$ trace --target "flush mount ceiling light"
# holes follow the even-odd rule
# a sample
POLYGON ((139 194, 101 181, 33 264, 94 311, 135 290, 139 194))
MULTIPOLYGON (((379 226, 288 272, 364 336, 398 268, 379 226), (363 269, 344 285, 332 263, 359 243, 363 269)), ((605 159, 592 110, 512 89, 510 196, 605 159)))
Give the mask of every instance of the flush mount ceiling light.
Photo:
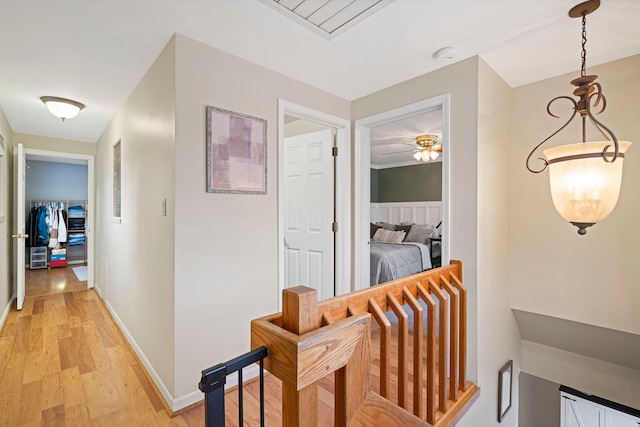
POLYGON ((62 121, 75 117, 85 106, 85 105, 79 102, 68 99, 50 96, 44 96, 39 99, 46 105, 48 109, 53 115, 62 119, 62 121))
POLYGON ((434 160, 438 158, 439 154, 442 150, 442 144, 436 144, 438 136, 434 135, 421 135, 416 138, 416 143, 419 147, 416 151, 413 156, 415 160, 422 161, 427 161, 434 160))
POLYGON ((559 96, 551 100, 547 106, 547 113, 553 117, 560 118, 550 111, 551 104, 560 99, 569 101, 573 108, 573 112, 565 124, 535 147, 527 157, 526 166, 531 173, 542 173, 548 166, 552 198, 555 208, 561 216, 577 227, 580 235, 586 234, 586 228, 606 218, 613 210, 618 200, 621 183, 624 154, 631 144, 627 141, 619 141, 613 131, 596 119, 591 110, 602 103, 599 114, 606 109, 606 101, 601 85, 595 81, 598 75, 586 75, 586 16, 600 7, 600 0, 589 0, 574 7, 568 12, 571 18, 582 18, 582 53, 581 76, 570 82, 577 88, 572 92, 578 99, 567 96, 559 96), (547 141, 565 128, 575 118, 578 113, 582 120, 582 142, 547 149, 542 152, 547 159, 540 158, 544 164, 541 169, 534 170, 530 166, 530 160, 534 152, 547 141), (586 142, 586 118, 604 139, 603 141, 586 142))

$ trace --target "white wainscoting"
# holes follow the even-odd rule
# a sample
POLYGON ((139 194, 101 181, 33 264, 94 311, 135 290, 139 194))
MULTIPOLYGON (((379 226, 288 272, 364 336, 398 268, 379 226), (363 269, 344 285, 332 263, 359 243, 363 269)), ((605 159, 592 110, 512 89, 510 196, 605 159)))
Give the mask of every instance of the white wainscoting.
POLYGON ((403 222, 422 224, 437 225, 442 219, 442 201, 432 201, 428 202, 402 202, 370 203, 370 220, 372 223, 379 222, 385 222, 393 224, 399 224, 403 222))

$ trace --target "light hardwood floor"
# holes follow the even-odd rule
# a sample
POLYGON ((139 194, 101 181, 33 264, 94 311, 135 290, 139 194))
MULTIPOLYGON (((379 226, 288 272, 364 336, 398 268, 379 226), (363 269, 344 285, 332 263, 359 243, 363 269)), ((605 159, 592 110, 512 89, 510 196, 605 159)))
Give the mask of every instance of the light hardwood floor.
POLYGON ((86 289, 86 282, 78 282, 70 267, 47 270, 27 270, 27 297, 22 311, 11 310, 0 335, 0 426, 204 426, 204 411, 201 405, 170 419, 161 399, 95 291, 86 289))
MULTIPOLYGON (((12 308, 0 333, 0 426, 204 426, 204 406, 196 405, 170 418, 161 397, 95 291, 86 289, 86 282, 78 282, 70 267, 47 270, 27 270, 27 297, 22 311, 12 308)), ((267 426, 281 426, 281 381, 268 373, 265 377, 265 413, 267 426)), ((332 375, 319 382, 319 426, 333 426, 333 380, 332 375)), ((253 380, 244 386, 244 426, 259 426, 259 383, 253 380)), ((238 427, 238 390, 227 392, 226 405, 227 426, 238 427)), ((374 325, 371 337, 374 341, 372 383, 374 390, 379 391, 379 356, 375 350, 379 341, 379 332, 374 325)), ((392 379, 391 400, 396 402, 397 348, 392 363, 392 379)), ((212 365, 222 361, 212 361, 212 365)))

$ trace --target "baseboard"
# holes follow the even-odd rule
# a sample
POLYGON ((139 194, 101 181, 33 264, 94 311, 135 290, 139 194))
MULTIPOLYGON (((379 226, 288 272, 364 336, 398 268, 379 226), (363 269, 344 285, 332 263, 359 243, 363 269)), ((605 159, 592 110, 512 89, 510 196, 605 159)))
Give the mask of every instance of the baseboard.
POLYGON ((101 299, 104 300, 103 293, 102 289, 99 287, 97 283, 94 283, 93 289, 96 291, 101 299))
MULTIPOLYGON (((204 394, 199 390, 194 391, 174 398, 157 373, 143 352, 124 325, 109 302, 102 299, 109 312, 132 348, 143 365, 148 374, 167 404, 172 416, 177 412, 190 406, 200 402, 204 399, 204 394)), ((243 382, 246 382, 259 375, 259 366, 254 364, 243 369, 243 382)), ((225 386, 225 390, 238 386, 238 375, 235 373, 228 376, 225 386)), ((102 292, 96 283, 95 289, 102 298, 102 292)))
MULTIPOLYGON (((199 390, 197 390, 182 396, 178 397, 173 400, 172 411, 174 413, 200 402, 204 399, 204 394, 199 390)), ((259 375, 259 365, 253 364, 243 369, 243 383, 246 384, 246 383, 259 375)), ((238 377, 237 372, 228 376, 225 385, 225 390, 236 388, 238 384, 238 377)))
POLYGON ((13 303, 15 296, 12 296, 9 301, 3 312, 2 316, 0 319, 0 331, 2 328, 7 318, 13 303))
POLYGON ((118 325, 121 331, 143 365, 145 369, 164 399, 168 406, 172 411, 176 411, 173 408, 175 400, 172 395, 155 370, 142 350, 127 329, 109 302, 103 300, 112 317, 118 325))

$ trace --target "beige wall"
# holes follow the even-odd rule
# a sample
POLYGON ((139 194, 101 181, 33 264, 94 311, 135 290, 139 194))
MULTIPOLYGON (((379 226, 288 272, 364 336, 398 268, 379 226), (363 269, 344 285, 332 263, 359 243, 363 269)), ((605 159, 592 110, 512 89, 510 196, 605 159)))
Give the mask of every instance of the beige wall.
POLYGON ((167 400, 171 400, 175 390, 174 379, 175 360, 174 353, 174 225, 175 176, 174 165, 175 144, 174 139, 175 113, 175 72, 174 68, 175 46, 172 40, 152 65, 98 141, 97 146, 96 179, 97 184, 96 283, 107 305, 112 312, 167 400), (112 145, 121 140, 122 170, 122 210, 121 223, 112 221, 112 145), (162 200, 167 199, 167 216, 161 216, 162 200))
POLYGON ((498 405, 498 371, 510 359, 514 360, 512 392, 512 407, 500 425, 518 426, 518 381, 520 365, 520 336, 516 320, 510 309, 510 285, 508 273, 510 248, 509 239, 510 186, 509 181, 510 145, 508 116, 511 106, 511 88, 480 58, 478 82, 478 179, 477 192, 478 214, 477 218, 478 288, 478 344, 479 384, 482 388, 482 398, 465 419, 473 425, 472 420, 483 420, 482 426, 497 425, 496 412, 498 405))
POLYGON ((179 406, 203 398, 197 387, 202 369, 250 350, 250 319, 278 311, 278 252, 277 229, 278 220, 277 145, 277 103, 279 98, 346 119, 350 118, 350 102, 179 35, 176 39, 176 167, 175 315, 176 359, 175 383, 179 406), (267 195, 206 193, 206 166, 205 112, 208 105, 267 119, 267 195))
MULTIPOLYGON (((510 314, 505 260, 508 249, 508 232, 503 225, 508 219, 508 184, 505 179, 508 173, 508 127, 503 119, 509 108, 509 88, 479 58, 475 57, 455 64, 354 101, 352 105, 353 121, 446 93, 451 93, 450 139, 451 145, 450 193, 451 227, 451 258, 464 260, 464 279, 469 291, 468 358, 469 378, 480 383, 483 395, 458 425, 476 426, 481 419, 483 426, 496 425, 497 373, 506 360, 513 359, 517 368, 519 359, 519 339, 513 318, 510 314), (499 162, 493 162, 494 150, 498 150, 499 162), (486 98, 479 101, 479 92, 486 98), (504 259, 493 259, 496 254, 504 259)), ((517 426, 517 410, 513 408, 502 425, 517 426)), ((513 385, 517 391, 517 380, 513 385)))
POLYGON ((0 159, 0 328, 2 325, 2 320, 8 314, 9 302, 13 294, 11 276, 12 254, 11 256, 12 246, 11 231, 13 227, 12 222, 13 217, 12 212, 12 169, 13 132, 2 110, 0 108, 0 134, 4 140, 3 144, 4 154, 0 159))
POLYGON ((15 133, 14 137, 16 144, 21 143, 23 144, 25 148, 42 150, 91 155, 95 155, 98 147, 93 143, 57 138, 29 134, 15 133))
MULTIPOLYGON (((640 334, 638 255, 640 251, 640 229, 637 225, 637 217, 640 207, 637 185, 640 180, 640 147, 636 146, 640 140, 640 105, 637 101, 638 85, 640 81, 640 55, 589 68, 588 74, 597 74, 607 99, 607 110, 597 118, 615 131, 619 139, 635 142, 626 155, 619 203, 610 217, 589 229, 585 236, 578 236, 575 228, 557 215, 551 200, 547 172, 537 175, 529 173, 524 166, 526 157, 531 149, 560 126, 570 110, 569 103, 558 102, 553 111, 563 119, 554 119, 546 114, 545 107, 552 98, 561 95, 570 95, 573 87, 568 83, 577 73, 557 77, 514 89, 511 121, 511 170, 509 176, 511 188, 510 247, 519 249, 511 251, 509 262, 512 302, 514 308, 636 334, 640 334)), ((616 371, 603 382, 601 376, 591 382, 582 375, 589 369, 564 371, 562 384, 577 388, 576 384, 586 384, 589 389, 581 391, 599 394, 605 398, 618 400, 609 394, 616 389, 616 384, 626 383, 626 379, 616 371)), ((529 352, 529 366, 537 366, 538 371, 529 373, 556 382, 554 367, 568 363, 562 352, 553 353, 560 360, 550 363, 533 362, 532 357, 542 357, 539 352, 529 352)), ((580 129, 578 123, 552 139, 548 146, 580 141, 580 129)), ((590 138, 598 136, 589 128, 590 138)))

